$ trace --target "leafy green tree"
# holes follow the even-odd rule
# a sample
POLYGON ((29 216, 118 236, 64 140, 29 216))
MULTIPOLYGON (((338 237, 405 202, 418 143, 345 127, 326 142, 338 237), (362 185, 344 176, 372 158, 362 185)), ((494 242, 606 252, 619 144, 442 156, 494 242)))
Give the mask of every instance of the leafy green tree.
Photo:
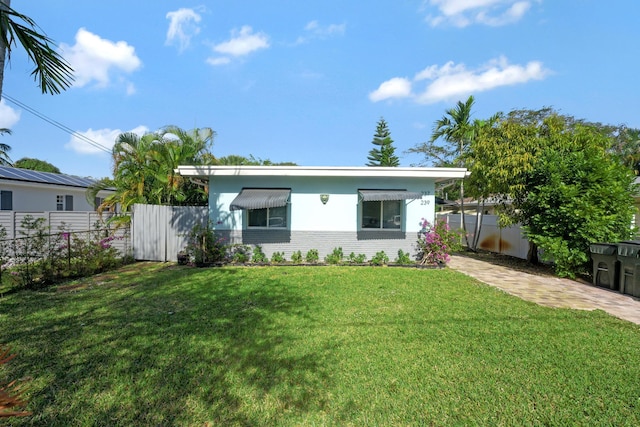
POLYGON ((2 86, 5 64, 5 57, 10 60, 11 53, 18 41, 36 67, 31 73, 43 93, 57 94, 69 87, 73 81, 73 70, 66 60, 55 51, 55 45, 52 39, 41 33, 35 21, 28 17, 15 11, 10 6, 10 0, 0 0, 0 99, 2 94, 2 86))
POLYGON ((13 164, 14 167, 19 168, 26 169, 43 172, 47 172, 59 174, 62 172, 57 167, 50 163, 43 160, 32 158, 25 157, 18 160, 13 164))
POLYGON ((371 149, 369 153, 367 166, 372 166, 397 167, 400 163, 399 159, 395 154, 395 148, 393 144, 387 122, 382 117, 378 122, 376 128, 376 132, 372 141, 374 148, 371 149))
POLYGON ((213 161, 212 164, 226 166, 241 166, 245 165, 256 166, 297 166, 297 164, 293 162, 273 162, 269 159, 265 159, 257 158, 250 154, 249 157, 238 155, 229 155, 222 157, 218 158, 213 161))
POLYGON ((611 154, 612 138, 602 131, 602 127, 577 120, 569 116, 561 116, 549 109, 533 111, 518 110, 501 117, 495 126, 486 129, 481 138, 475 138, 468 156, 471 176, 484 181, 482 191, 501 197, 503 201, 499 211, 502 226, 521 222, 530 242, 529 259, 535 262, 538 246, 542 249, 545 257, 554 259, 558 275, 572 276, 582 271, 589 260, 589 244, 598 241, 617 241, 629 237, 633 206, 633 174, 620 160, 618 156, 611 154))

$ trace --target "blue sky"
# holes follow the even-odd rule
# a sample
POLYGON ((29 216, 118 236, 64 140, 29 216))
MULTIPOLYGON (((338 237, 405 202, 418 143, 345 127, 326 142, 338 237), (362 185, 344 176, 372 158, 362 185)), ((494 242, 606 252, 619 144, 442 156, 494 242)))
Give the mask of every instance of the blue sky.
MULTIPOLYGON (((5 71, 3 93, 68 129, 109 149, 119 133, 153 131, 170 124, 184 128, 211 127, 217 132, 213 151, 216 156, 236 154, 278 161, 290 161, 306 166, 365 166, 378 119, 385 118, 403 167, 418 163, 424 159, 404 151, 430 138, 433 123, 459 100, 475 95, 474 118, 485 118, 499 111, 550 106, 566 114, 592 121, 640 127, 640 92, 638 83, 640 27, 640 2, 616 0, 382 0, 356 1, 314 0, 172 1, 142 0, 130 1, 12 0, 11 6, 35 20, 76 70, 75 86, 59 95, 42 95, 30 75, 32 66, 21 51, 16 48, 5 71)), ((0 127, 11 128, 13 135, 0 137, 0 141, 11 146, 10 158, 33 157, 48 161, 69 174, 98 177, 111 176, 111 156, 5 99, 0 104, 0 127)))

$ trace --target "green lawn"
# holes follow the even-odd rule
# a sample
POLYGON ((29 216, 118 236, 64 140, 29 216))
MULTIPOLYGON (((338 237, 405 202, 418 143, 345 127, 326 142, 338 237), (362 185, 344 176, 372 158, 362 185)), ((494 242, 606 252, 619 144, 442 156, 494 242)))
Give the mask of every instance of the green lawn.
POLYGON ((585 425, 640 426, 640 327, 598 312, 551 309, 524 302, 448 269, 430 270, 375 267, 235 267, 200 269, 154 264, 134 264, 114 273, 101 275, 42 292, 24 291, 0 297, 0 342, 10 345, 19 356, 0 370, 0 379, 28 378, 29 418, 12 418, 9 425, 200 426, 308 426, 585 425))

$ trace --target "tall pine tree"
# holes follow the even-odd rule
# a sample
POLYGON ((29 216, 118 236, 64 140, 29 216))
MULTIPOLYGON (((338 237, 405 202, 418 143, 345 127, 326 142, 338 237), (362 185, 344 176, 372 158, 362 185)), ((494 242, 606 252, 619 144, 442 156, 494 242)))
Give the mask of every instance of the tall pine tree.
POLYGON ((395 154, 395 148, 393 145, 393 141, 390 136, 388 125, 382 117, 377 123, 376 132, 372 141, 375 148, 371 149, 369 153, 367 166, 380 166, 395 167, 399 166, 399 159, 395 154))

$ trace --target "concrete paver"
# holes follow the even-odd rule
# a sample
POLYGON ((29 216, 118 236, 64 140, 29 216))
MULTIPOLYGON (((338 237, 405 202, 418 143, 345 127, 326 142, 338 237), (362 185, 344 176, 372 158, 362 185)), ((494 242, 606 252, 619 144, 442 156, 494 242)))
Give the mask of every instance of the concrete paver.
POLYGON ((452 256, 448 267, 461 272, 489 285, 494 286, 508 293, 526 300, 548 307, 588 310, 600 309, 612 315, 640 325, 640 299, 613 291, 569 279, 545 276, 540 276, 519 271, 471 258, 460 256, 452 256))

